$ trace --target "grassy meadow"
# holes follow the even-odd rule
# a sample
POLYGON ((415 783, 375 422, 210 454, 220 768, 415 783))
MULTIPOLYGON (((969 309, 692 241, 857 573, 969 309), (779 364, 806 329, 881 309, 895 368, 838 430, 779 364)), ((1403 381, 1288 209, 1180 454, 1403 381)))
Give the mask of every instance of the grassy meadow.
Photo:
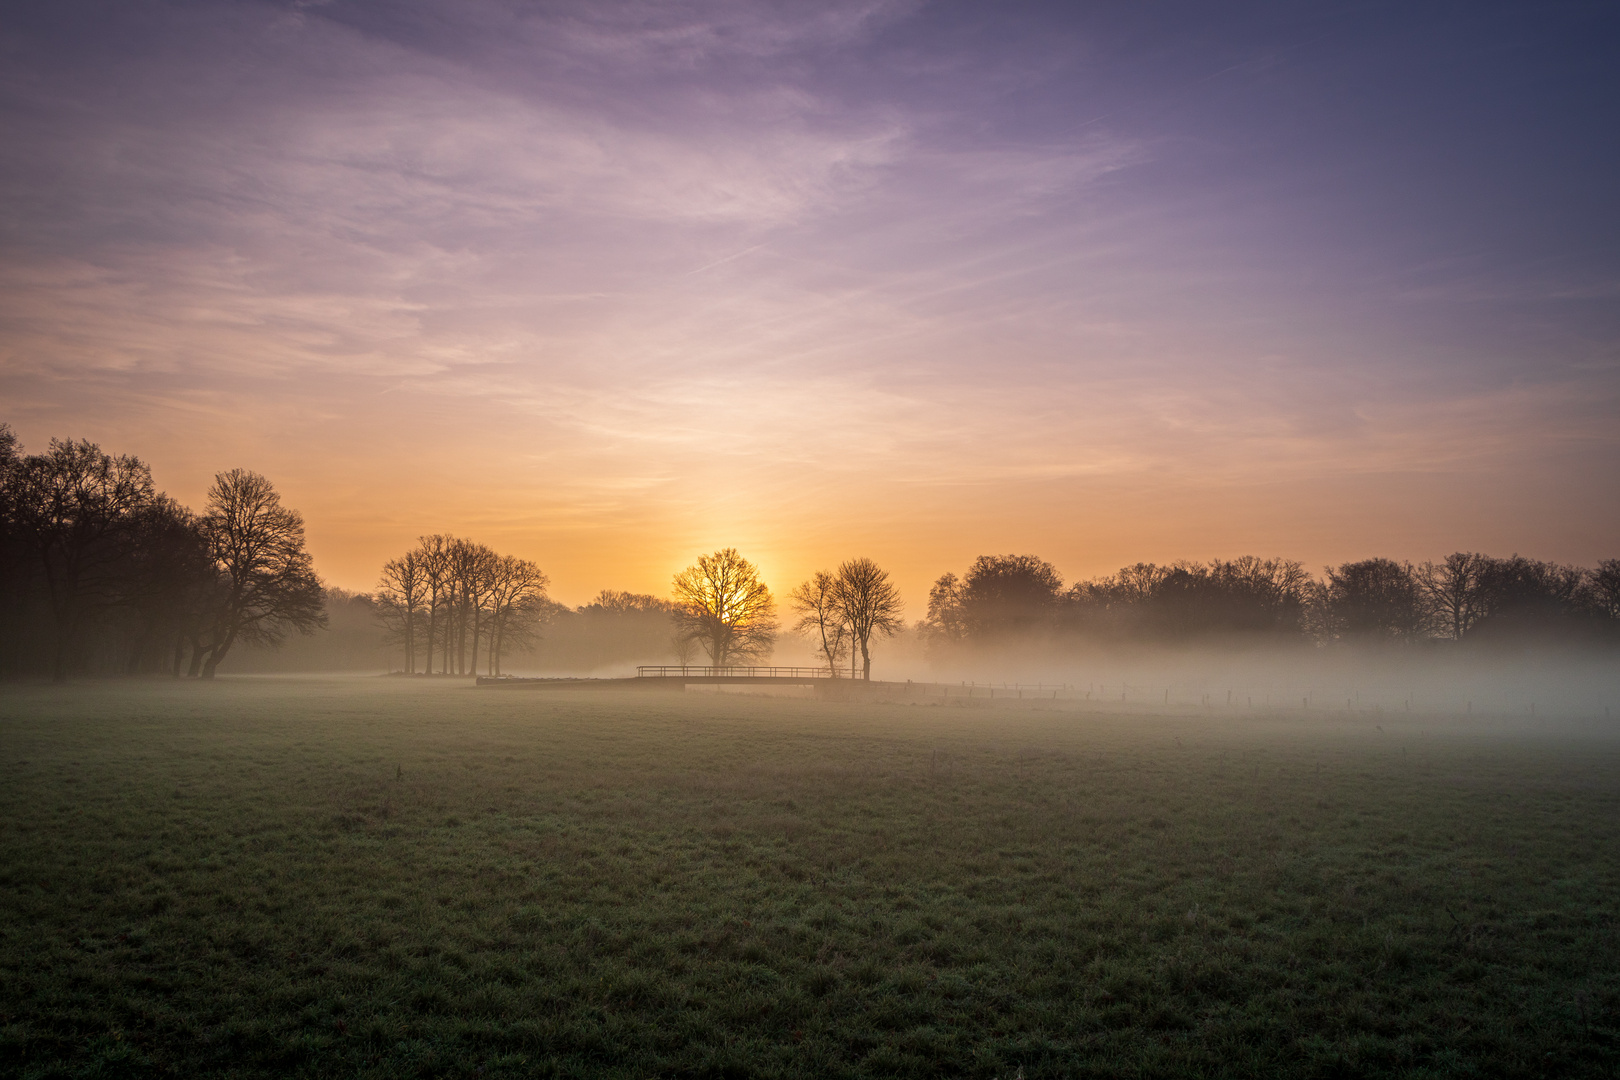
POLYGON ((1620 742, 1597 730, 1562 734, 1451 722, 1079 713, 1073 703, 1018 708, 777 699, 742 695, 477 690, 459 681, 314 678, 0 687, 0 1075, 29 1077, 260 1076, 896 1077, 1620 1076, 1620 742))

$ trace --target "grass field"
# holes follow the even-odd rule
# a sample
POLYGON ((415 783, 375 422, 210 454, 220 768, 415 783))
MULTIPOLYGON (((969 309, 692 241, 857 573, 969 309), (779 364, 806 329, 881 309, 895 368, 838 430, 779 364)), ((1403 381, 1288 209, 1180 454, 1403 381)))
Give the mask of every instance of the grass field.
POLYGON ((1620 742, 1603 736, 1292 719, 1114 716, 1054 711, 842 703, 721 695, 548 693, 476 690, 459 683, 368 678, 0 688, 0 1073, 24 1076, 1310 1076, 1614 1076, 1620 1073, 1620 742))

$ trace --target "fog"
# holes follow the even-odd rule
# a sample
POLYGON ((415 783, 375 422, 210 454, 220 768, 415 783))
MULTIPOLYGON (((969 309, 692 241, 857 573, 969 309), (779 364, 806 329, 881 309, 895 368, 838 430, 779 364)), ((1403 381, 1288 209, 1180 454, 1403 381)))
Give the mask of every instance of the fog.
POLYGON ((1525 722, 1555 718, 1609 718, 1620 704, 1620 666, 1611 650, 1592 647, 1548 647, 1511 650, 1462 649, 1451 643, 1428 643, 1397 648, 1308 646, 1253 648, 1139 646, 1077 650, 1070 657, 1006 649, 944 668, 909 671, 906 677, 989 686, 1060 685, 1061 695, 1109 709, 1281 713, 1389 719, 1439 716, 1525 722))
MULTIPOLYGON (((939 650, 914 626, 873 643, 873 681, 956 687, 969 700, 1057 700, 1096 709, 1147 714, 1199 710, 1220 715, 1262 713, 1366 719, 1378 723, 1441 717, 1487 722, 1534 723, 1556 720, 1604 720, 1620 709, 1620 656, 1611 642, 1501 643, 1432 640, 1366 644, 1221 640, 1179 645, 1034 637, 1014 642, 939 650)), ((554 614, 532 645, 508 657, 503 670, 516 677, 621 678, 634 675, 637 666, 683 663, 666 616, 656 612, 611 613, 590 606, 554 614)), ((365 599, 336 593, 329 600, 330 627, 308 637, 293 637, 279 649, 243 649, 221 671, 226 674, 345 671, 381 674, 400 668, 398 650, 386 644, 365 599)), ((825 666, 811 638, 782 633, 766 663, 794 667, 825 666)), ((702 665, 706 657, 687 655, 684 662, 702 665)), ((848 659, 839 666, 847 681, 848 659)))

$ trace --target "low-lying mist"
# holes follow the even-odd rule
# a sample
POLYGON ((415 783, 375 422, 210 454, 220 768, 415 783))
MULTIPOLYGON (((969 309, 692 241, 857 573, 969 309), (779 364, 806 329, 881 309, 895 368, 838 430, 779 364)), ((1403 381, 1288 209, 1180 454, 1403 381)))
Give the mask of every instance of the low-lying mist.
POLYGON ((1056 684, 1082 700, 1136 707, 1322 712, 1358 715, 1448 715, 1486 718, 1611 717, 1620 700, 1620 668, 1613 649, 1597 646, 1505 648, 1463 647, 1451 642, 1427 642, 1397 646, 1347 646, 1207 644, 1192 646, 1098 644, 1062 650, 1008 647, 955 656, 950 662, 908 670, 905 677, 996 685, 1056 684))

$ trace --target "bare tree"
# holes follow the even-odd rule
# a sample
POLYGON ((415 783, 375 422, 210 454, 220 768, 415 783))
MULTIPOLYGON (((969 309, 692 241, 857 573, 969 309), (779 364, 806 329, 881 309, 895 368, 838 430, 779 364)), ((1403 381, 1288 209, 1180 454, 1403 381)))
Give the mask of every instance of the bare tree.
POLYGON ((871 673, 870 642, 874 633, 890 636, 903 626, 901 615, 903 607, 899 592, 887 573, 869 558, 861 557, 844 562, 839 568, 836 579, 838 604, 852 637, 852 652, 858 648, 862 663, 862 679, 869 681, 871 673))
POLYGON ((494 562, 489 596, 490 620, 489 673, 497 676, 501 674, 501 657, 505 649, 530 644, 547 609, 546 588, 550 581, 535 563, 510 556, 500 556, 494 562))
POLYGON ((776 630, 774 598, 754 567, 732 547, 704 556, 674 578, 674 598, 680 606, 675 616, 680 634, 702 646, 715 667, 769 655, 773 646, 776 630))
POLYGON ((1421 592, 1429 620, 1436 631, 1455 640, 1461 640, 1483 614, 1480 591, 1482 576, 1489 560, 1480 554, 1458 552, 1448 556, 1439 564, 1425 561, 1414 570, 1414 578, 1421 592))
POLYGON ((1127 603, 1140 604, 1150 603, 1158 590, 1173 572, 1173 567, 1140 562, 1121 569, 1114 577, 1111 584, 1117 595, 1127 603))
POLYGON ((461 541, 458 545, 457 567, 462 608, 461 636, 463 644, 458 654, 458 672, 476 674, 480 638, 484 629, 483 620, 499 568, 500 556, 483 544, 461 541), (466 654, 465 642, 470 630, 471 652, 470 659, 466 654))
POLYGON ((290 628, 306 634, 326 625, 324 593, 304 545, 304 523, 300 514, 284 506, 269 480, 248 470, 236 469, 216 475, 201 524, 221 580, 220 597, 211 618, 210 635, 202 660, 201 676, 210 679, 237 640, 273 645, 281 643, 290 628))
POLYGON ((379 611, 391 636, 403 646, 405 658, 404 670, 408 675, 416 672, 416 618, 423 609, 428 590, 426 569, 420 552, 414 549, 384 565, 376 594, 379 611))
POLYGON ((809 580, 802 583, 789 594, 789 606, 798 617, 792 628, 794 632, 814 634, 819 643, 817 654, 825 660, 833 678, 838 677, 839 664, 849 652, 849 627, 840 602, 838 583, 831 573, 818 570, 809 580))
POLYGON ((449 555, 454 538, 441 534, 420 537, 416 550, 425 583, 428 622, 425 646, 425 674, 433 674, 435 647, 442 629, 444 637, 448 639, 448 615, 454 591, 449 555))

